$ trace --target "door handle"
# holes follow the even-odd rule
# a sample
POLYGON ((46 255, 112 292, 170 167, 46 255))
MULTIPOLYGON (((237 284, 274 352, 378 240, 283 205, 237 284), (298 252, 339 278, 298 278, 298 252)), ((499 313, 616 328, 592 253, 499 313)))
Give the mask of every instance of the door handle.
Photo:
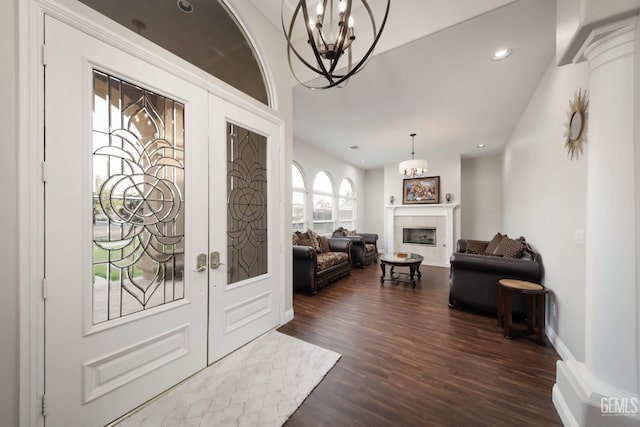
POLYGON ((217 251, 212 251, 210 255, 210 267, 211 269, 215 269, 219 268, 222 264, 220 261, 220 253, 217 251))
POLYGON ((206 270, 207 266, 207 255, 203 253, 197 255, 196 264, 196 272, 201 272, 206 270))

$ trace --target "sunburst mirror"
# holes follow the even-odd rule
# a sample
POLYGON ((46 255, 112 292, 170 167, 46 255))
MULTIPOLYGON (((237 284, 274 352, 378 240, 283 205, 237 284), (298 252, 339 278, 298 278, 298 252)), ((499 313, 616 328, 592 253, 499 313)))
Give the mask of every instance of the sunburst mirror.
POLYGON ((579 158, 583 151, 583 146, 587 141, 588 103, 587 94, 586 90, 581 89, 574 94, 574 99, 570 101, 570 108, 567 113, 568 119, 565 132, 565 147, 572 160, 579 158))

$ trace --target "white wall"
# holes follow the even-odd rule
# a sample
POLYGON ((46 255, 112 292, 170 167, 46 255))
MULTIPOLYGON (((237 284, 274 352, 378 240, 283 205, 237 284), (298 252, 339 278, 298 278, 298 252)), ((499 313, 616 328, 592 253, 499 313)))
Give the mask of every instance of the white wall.
MULTIPOLYGON (((441 203, 446 203, 444 196, 447 192, 452 194, 453 198, 452 204, 462 204, 461 185, 461 161, 459 156, 439 156, 431 152, 427 157, 429 164, 429 172, 424 176, 440 176, 440 195, 441 203)), ((402 204, 403 194, 403 176, 398 173, 398 163, 386 164, 384 170, 384 196, 385 204, 388 204, 389 195, 394 195, 396 205, 402 204)), ((461 236, 460 207, 454 210, 454 242, 461 236)), ((383 248, 386 247, 386 235, 385 240, 379 241, 378 246, 383 248)), ((380 205, 379 209, 380 215, 384 216, 384 207, 380 205)))
MULTIPOLYGON (((550 301, 556 301, 558 314, 555 318, 549 313, 548 324, 562 342, 555 346, 561 354, 567 349, 577 360, 584 361, 585 341, 585 246, 575 242, 576 229, 585 229, 586 189, 586 157, 588 153, 588 143, 584 157, 577 161, 571 161, 564 147, 564 134, 569 102, 579 88, 588 89, 587 64, 569 65, 557 68, 553 60, 519 121, 509 141, 504 153, 503 183, 504 187, 504 232, 514 237, 523 235, 542 255, 545 272, 544 283, 551 291, 550 301)), ((602 194, 602 202, 615 205, 616 200, 607 200, 607 194, 602 194)))
POLYGON ((2 298, 0 298, 0 378, 0 424, 8 426, 18 425, 18 374, 19 370, 18 343, 18 247, 17 150, 18 146, 17 135, 17 51, 17 0, 8 0, 3 3, 3 12, 0 16, 0 56, 4 65, 0 68, 0 130, 2 134, 2 147, 3 159, 0 178, 0 195, 3 207, 0 211, 0 232, 3 249, 0 258, 0 271, 2 271, 2 298))
POLYGON ((328 154, 308 144, 296 141, 294 141, 293 148, 293 161, 299 165, 302 171, 308 193, 306 210, 307 218, 307 227, 311 229, 312 209, 312 197, 313 182, 318 172, 324 171, 329 175, 334 187, 334 194, 338 194, 339 186, 344 178, 348 178, 353 182, 356 198, 356 230, 361 230, 364 223, 365 213, 365 188, 364 181, 365 173, 361 168, 354 166, 328 154))
POLYGON ((461 207, 461 237, 465 239, 490 240, 496 233, 502 229, 502 212, 503 208, 502 191, 502 155, 495 155, 461 160, 461 192, 464 203, 461 207))
POLYGON ((384 187, 384 169, 365 170, 364 178, 365 182, 364 207, 364 222, 361 228, 363 232, 377 233, 379 237, 378 249, 380 250, 384 247, 379 243, 384 240, 384 213, 381 209, 389 200, 385 200, 384 187))

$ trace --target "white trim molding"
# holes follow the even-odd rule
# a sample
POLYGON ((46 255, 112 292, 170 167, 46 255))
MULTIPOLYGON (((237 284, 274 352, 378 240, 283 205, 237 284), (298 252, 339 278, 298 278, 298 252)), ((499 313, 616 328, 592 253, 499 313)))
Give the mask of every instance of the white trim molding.
MULTIPOLYGON (((563 361, 570 360, 575 360, 573 355, 568 348, 564 343, 558 336, 555 330, 547 323, 545 330, 546 336, 548 340, 554 348, 563 361)), ((547 309, 547 313, 551 312, 547 309)))
POLYGON ((294 318, 294 312, 293 308, 290 309, 285 311, 282 316, 281 321, 281 325, 283 325, 293 320, 294 318))
POLYGON ((640 397, 614 387, 591 374, 584 363, 573 360, 557 361, 556 383, 552 390, 552 400, 564 425, 569 426, 635 426, 640 425, 640 397))

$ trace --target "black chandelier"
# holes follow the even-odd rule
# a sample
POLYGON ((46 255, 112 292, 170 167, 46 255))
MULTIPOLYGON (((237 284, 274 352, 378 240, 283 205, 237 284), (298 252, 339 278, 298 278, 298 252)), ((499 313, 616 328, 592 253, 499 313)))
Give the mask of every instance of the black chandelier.
POLYGON ((372 42, 360 60, 354 61, 352 55, 352 44, 356 38, 354 20, 352 13, 353 0, 336 0, 338 6, 334 8, 334 0, 316 0, 315 14, 310 15, 306 0, 301 0, 297 3, 287 30, 284 17, 285 0, 283 0, 281 18, 283 31, 287 40, 288 47, 287 54, 289 65, 293 75, 300 84, 311 89, 326 89, 346 83, 348 79, 362 69, 370 57, 386 24, 391 0, 387 0, 383 19, 378 31, 371 8, 366 0, 358 0, 366 10, 372 29, 372 42), (309 69, 327 79, 327 85, 313 86, 303 83, 297 76, 293 66, 291 52, 309 69), (307 59, 293 46, 294 29, 297 21, 306 29, 303 34, 311 47, 313 58, 307 55, 307 59), (348 61, 341 61, 346 56, 348 61))

